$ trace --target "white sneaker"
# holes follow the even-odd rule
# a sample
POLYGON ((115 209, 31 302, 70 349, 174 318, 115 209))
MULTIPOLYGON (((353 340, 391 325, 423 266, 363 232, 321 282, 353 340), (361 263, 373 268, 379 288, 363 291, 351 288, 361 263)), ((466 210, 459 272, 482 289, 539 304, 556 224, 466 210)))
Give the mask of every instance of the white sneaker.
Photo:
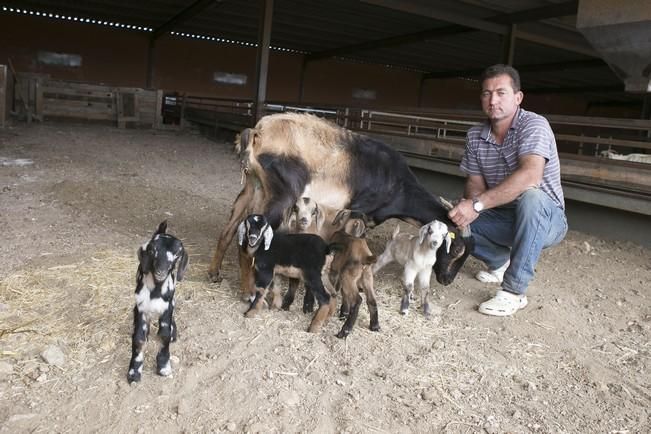
POLYGON ((478 272, 474 277, 481 282, 486 283, 502 283, 504 274, 510 263, 508 260, 504 265, 494 270, 490 270, 486 271, 482 270, 478 272))
POLYGON ((508 316, 527 306, 528 302, 526 295, 520 295, 501 290, 499 290, 494 297, 480 304, 478 310, 480 313, 493 316, 508 316))

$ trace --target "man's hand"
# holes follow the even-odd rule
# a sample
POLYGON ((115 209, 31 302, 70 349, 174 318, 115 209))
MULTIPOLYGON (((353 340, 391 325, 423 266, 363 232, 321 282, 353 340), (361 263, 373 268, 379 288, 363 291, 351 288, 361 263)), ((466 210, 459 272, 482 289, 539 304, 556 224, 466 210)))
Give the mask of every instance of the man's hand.
POLYGON ((467 199, 463 199, 454 207, 449 211, 448 216, 456 225, 460 227, 464 227, 470 225, 479 215, 473 208, 472 201, 467 199))

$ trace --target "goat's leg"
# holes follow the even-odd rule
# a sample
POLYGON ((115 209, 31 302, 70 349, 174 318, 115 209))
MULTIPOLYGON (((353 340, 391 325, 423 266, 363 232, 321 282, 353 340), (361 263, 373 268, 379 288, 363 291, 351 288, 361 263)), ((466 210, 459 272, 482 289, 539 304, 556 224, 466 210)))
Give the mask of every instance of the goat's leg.
POLYGON ((240 293, 242 300, 251 302, 255 296, 255 289, 253 267, 253 260, 243 249, 239 248, 238 251, 239 255, 240 273, 240 293))
POLYGON ((417 278, 418 285, 420 289, 421 303, 425 317, 428 318, 431 316, 431 309, 428 298, 430 286, 430 281, 432 269, 431 267, 426 267, 426 269, 419 272, 417 278))
POLYGON ((329 317, 333 314, 336 309, 336 298, 331 296, 325 289, 320 279, 320 275, 306 277, 305 282, 306 286, 314 295, 319 303, 319 307, 316 312, 308 329, 309 332, 318 332, 329 317))
POLYGON ((149 331, 148 316, 144 313, 139 311, 136 306, 133 311, 134 319, 134 326, 132 338, 132 353, 127 378, 129 383, 140 381, 143 369, 144 355, 144 347, 146 343, 149 331))
POLYGON ((303 313, 307 314, 313 312, 314 310, 315 298, 313 293, 310 288, 306 285, 305 286, 305 292, 303 302, 303 313))
POLYGON ((156 357, 157 365, 157 373, 162 376, 168 376, 172 374, 172 367, 170 361, 170 343, 176 341, 177 334, 176 325, 173 316, 174 305, 172 300, 170 300, 168 308, 159 318, 159 325, 158 336, 161 342, 161 347, 156 357))
POLYGON ((406 265, 404 270, 403 279, 404 293, 403 297, 401 301, 400 313, 404 315, 408 314, 409 307, 410 301, 413 297, 414 282, 417 273, 410 267, 406 265))
POLYGON ((282 310, 289 310, 294 301, 295 297, 296 290, 301 280, 293 278, 288 278, 288 289, 286 293, 283 298, 282 305, 282 310))
POLYGON ((245 313, 246 318, 251 318, 257 315, 260 311, 262 307, 265 303, 265 297, 267 293, 267 288, 257 288, 256 291, 255 296, 252 301, 249 308, 245 313))
POLYGON ((356 284, 356 276, 349 269, 341 273, 341 284, 342 298, 349 307, 349 314, 341 329, 336 336, 339 338, 344 338, 348 336, 352 330, 357 319, 362 299, 356 284))
POLYGON ((378 310, 375 291, 374 290, 374 278, 371 269, 366 265, 359 280, 361 289, 364 291, 370 318, 370 323, 369 327, 371 331, 380 331, 378 310))
POLYGON ((372 270, 373 274, 377 273, 381 269, 388 264, 393 261, 393 256, 389 247, 387 245, 387 247, 383 253, 379 256, 378 256, 377 260, 374 265, 373 263, 372 270))
POLYGON ((211 280, 215 282, 219 280, 221 265, 226 251, 236 232, 238 224, 245 218, 252 200, 254 196, 255 188, 248 180, 245 186, 239 194, 233 204, 230 219, 219 235, 216 248, 208 269, 208 273, 211 280))
POLYGON ((281 296, 281 291, 282 285, 278 284, 277 279, 279 279, 279 276, 274 276, 271 285, 272 300, 271 307, 275 309, 281 309, 282 305, 283 298, 281 296))

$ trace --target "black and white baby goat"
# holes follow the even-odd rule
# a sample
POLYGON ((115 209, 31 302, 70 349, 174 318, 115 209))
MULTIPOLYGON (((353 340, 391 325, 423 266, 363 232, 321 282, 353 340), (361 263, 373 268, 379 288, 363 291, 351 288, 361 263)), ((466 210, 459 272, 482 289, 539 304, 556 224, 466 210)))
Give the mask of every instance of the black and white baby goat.
POLYGON ((253 258, 253 270, 256 293, 245 315, 249 317, 256 315, 264 302, 264 298, 271 287, 274 292, 274 307, 280 307, 280 294, 278 288, 273 288, 274 278, 275 273, 291 278, 303 280, 307 291, 311 291, 320 305, 313 318, 308 331, 317 332, 334 311, 336 306, 336 300, 334 294, 330 294, 323 285, 322 276, 324 270, 332 260, 331 252, 336 246, 327 244, 320 236, 312 234, 300 234, 274 233, 270 225, 264 215, 256 214, 251 214, 238 226, 238 242, 242 251, 253 258))
POLYGON ((167 223, 165 219, 160 225, 149 241, 140 247, 138 251, 139 266, 137 271, 135 296, 136 304, 133 311, 134 317, 134 328, 132 338, 132 354, 127 378, 130 383, 140 381, 142 373, 144 357, 144 347, 149 334, 150 320, 158 318, 159 324, 158 335, 161 341, 161 347, 156 358, 158 375, 167 376, 172 373, 169 348, 171 342, 176 340, 177 332, 175 322, 173 318, 175 285, 177 281, 181 281, 188 265, 188 256, 180 240, 166 233, 167 223))

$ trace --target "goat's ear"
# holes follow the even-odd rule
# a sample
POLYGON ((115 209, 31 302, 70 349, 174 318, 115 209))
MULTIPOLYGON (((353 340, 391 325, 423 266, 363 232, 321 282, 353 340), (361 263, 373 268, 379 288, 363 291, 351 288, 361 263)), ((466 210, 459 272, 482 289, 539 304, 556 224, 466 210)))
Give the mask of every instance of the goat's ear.
POLYGON ((160 223, 154 235, 163 234, 165 234, 167 229, 167 220, 164 220, 164 221, 160 223))
POLYGON ((332 223, 335 226, 340 224, 343 219, 350 215, 350 210, 342 209, 337 212, 337 213, 332 223))
POLYGON ((294 205, 292 205, 285 210, 283 216, 283 226, 285 226, 288 230, 292 230, 291 225, 295 217, 294 209, 294 205))
POLYGON ((153 259, 150 255, 146 253, 147 243, 139 248, 137 254, 140 265, 139 268, 143 274, 147 274, 151 272, 153 265, 153 259))
POLYGON ((445 239, 446 250, 446 254, 449 254, 452 243, 452 237, 451 232, 448 231, 446 234, 445 239))
POLYGON ((319 231, 324 222, 322 209, 319 207, 318 203, 315 203, 315 210, 316 212, 315 217, 315 221, 316 227, 319 231))
POLYGON ((238 245, 243 247, 244 245, 244 239, 246 232, 246 226, 245 221, 242 221, 238 227, 238 245))
POLYGON ((267 227, 264 232, 263 237, 264 235, 264 246, 265 250, 269 250, 273 236, 273 231, 271 227, 272 226, 267 226, 267 227))
POLYGON ((181 257, 178 263, 177 270, 177 281, 181 281, 183 278, 189 262, 189 257, 185 249, 183 248, 181 253, 181 257))
POLYGON ((423 225, 419 231, 419 244, 422 244, 427 236, 429 230, 429 226, 427 225, 423 225))

